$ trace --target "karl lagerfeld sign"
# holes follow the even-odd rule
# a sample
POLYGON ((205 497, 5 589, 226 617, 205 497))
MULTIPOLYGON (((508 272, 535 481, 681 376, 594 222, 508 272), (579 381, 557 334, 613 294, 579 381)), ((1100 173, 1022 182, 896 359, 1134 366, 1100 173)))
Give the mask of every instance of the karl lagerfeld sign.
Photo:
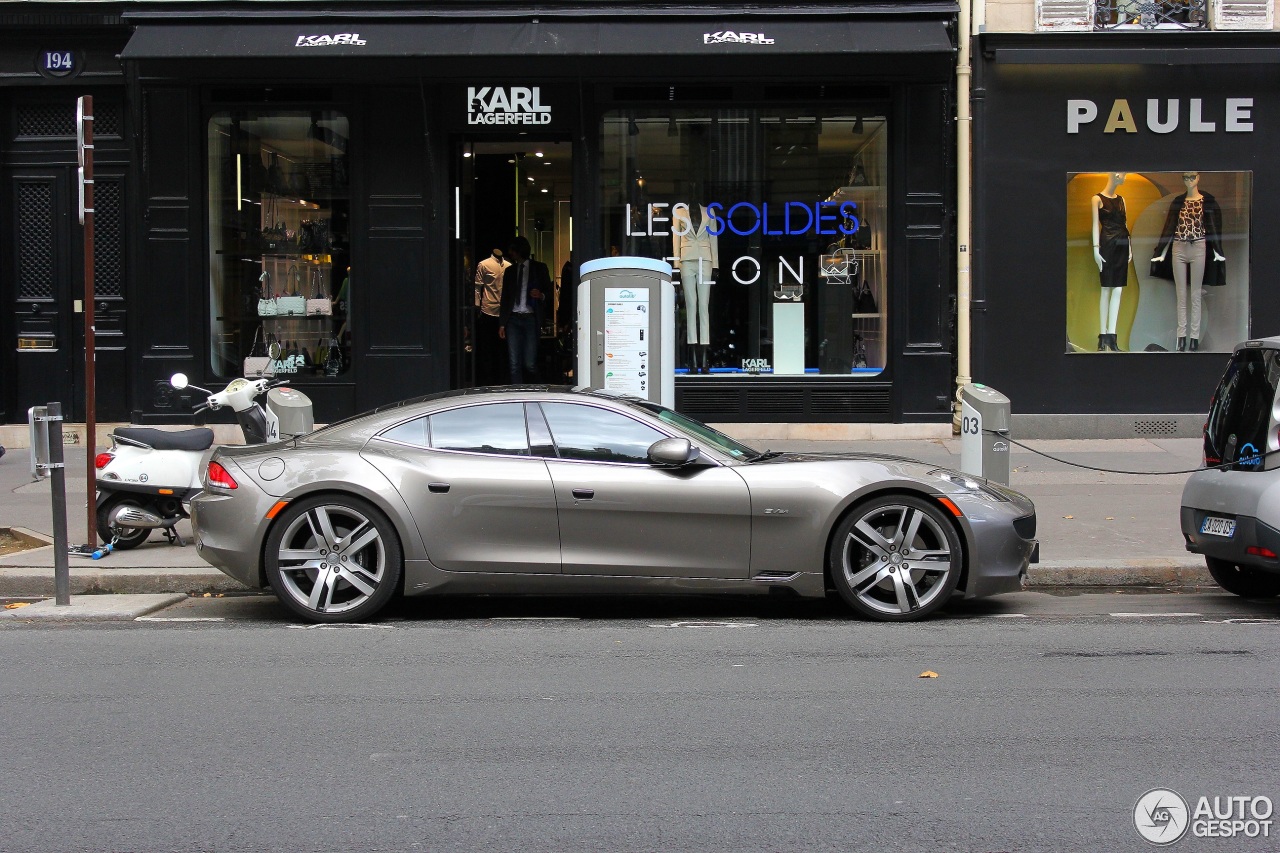
POLYGON ((766 37, 764 33, 740 33, 732 31, 719 31, 711 33, 704 33, 704 44, 735 44, 770 45, 775 43, 774 39, 766 37))
POLYGON ((324 47, 342 45, 349 45, 362 46, 367 44, 366 40, 362 39, 358 33, 341 33, 329 35, 299 35, 296 40, 295 47, 324 47))
POLYGON ((543 125, 551 123, 551 108, 542 104, 540 87, 468 87, 467 94, 468 125, 543 125))

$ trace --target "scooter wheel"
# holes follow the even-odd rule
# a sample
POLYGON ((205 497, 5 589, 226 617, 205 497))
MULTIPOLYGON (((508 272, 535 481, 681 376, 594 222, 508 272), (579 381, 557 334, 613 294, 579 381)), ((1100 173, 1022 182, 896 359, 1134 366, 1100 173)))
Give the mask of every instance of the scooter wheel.
MULTIPOLYGON (((114 509, 123 505, 145 508, 145 504, 135 498, 124 496, 119 496, 110 499, 97 509, 97 532, 104 543, 112 541, 114 533, 110 528, 110 518, 114 509)), ((114 550, 127 550, 137 547, 147 540, 152 530, 141 528, 124 528, 119 531, 119 536, 114 545, 114 550)))

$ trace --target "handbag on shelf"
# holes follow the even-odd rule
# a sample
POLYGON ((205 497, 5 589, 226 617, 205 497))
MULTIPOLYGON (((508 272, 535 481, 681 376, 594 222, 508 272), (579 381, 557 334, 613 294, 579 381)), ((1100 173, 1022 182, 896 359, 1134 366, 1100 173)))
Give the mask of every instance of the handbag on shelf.
POLYGON ((257 312, 257 317, 273 317, 277 315, 278 311, 277 301, 273 293, 273 287, 270 273, 265 268, 259 278, 260 285, 257 312))
POLYGON ((243 362, 243 376, 248 379, 257 379, 265 376, 271 361, 267 353, 266 346, 262 338, 262 328, 260 324, 257 329, 249 352, 243 362))
POLYGON ((276 316, 303 316, 306 312, 306 298, 301 294, 302 286, 301 272, 296 264, 289 269, 289 290, 283 295, 276 297, 276 316))
POLYGON ((863 280, 855 290, 854 295, 854 314, 878 314, 879 310, 873 294, 869 285, 863 280))
POLYGON ((323 273, 318 266, 312 270, 311 278, 312 282, 312 294, 306 301, 305 312, 307 316, 332 316, 332 304, 322 285, 323 273))

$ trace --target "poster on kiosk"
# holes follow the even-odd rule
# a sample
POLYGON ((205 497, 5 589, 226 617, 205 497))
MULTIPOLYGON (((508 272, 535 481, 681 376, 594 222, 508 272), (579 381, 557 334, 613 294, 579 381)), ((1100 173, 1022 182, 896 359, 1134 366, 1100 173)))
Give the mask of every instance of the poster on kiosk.
POLYGON ((675 308, 672 268, 668 262, 639 257, 611 257, 586 262, 581 267, 577 296, 578 374, 589 387, 642 398, 670 408, 674 408, 675 308))

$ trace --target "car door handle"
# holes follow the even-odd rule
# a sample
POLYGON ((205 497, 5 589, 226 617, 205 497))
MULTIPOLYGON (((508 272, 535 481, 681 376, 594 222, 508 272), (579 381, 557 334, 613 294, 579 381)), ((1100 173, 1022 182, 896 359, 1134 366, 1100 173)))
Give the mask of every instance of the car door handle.
POLYGON ((582 500, 589 500, 593 498, 595 493, 593 489, 583 488, 572 488, 572 494, 575 499, 582 500))
POLYGON ((439 482, 431 482, 428 486, 430 492, 439 494, 443 494, 449 492, 451 484, 439 482))

